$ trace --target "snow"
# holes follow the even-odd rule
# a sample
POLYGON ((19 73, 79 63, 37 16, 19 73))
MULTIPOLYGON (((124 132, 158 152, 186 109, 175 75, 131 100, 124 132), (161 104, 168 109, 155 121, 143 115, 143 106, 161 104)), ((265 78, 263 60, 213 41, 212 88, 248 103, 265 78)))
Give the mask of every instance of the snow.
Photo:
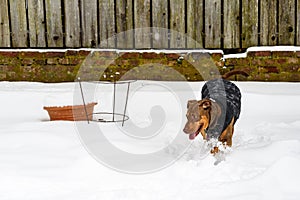
POLYGON ((182 49, 175 50, 177 49, 172 50, 168 49, 154 49, 136 50, 123 50, 117 49, 119 50, 115 50, 119 53, 131 52, 136 53, 134 52, 145 53, 158 53, 156 54, 163 53, 167 53, 165 54, 174 53, 180 54, 191 53, 205 53, 214 54, 212 53, 220 54, 224 54, 223 50, 218 50, 200 49, 193 50, 189 49, 188 50, 182 49))
POLYGON ((77 51, 89 51, 93 52, 102 51, 110 51, 115 52, 119 54, 124 53, 157 53, 157 54, 161 53, 165 53, 169 54, 171 53, 182 54, 199 52, 202 53, 208 53, 212 54, 215 53, 219 54, 223 54, 223 51, 221 50, 198 49, 194 50, 188 49, 190 50, 180 49, 172 49, 174 50, 166 49, 123 49, 125 50, 119 49, 108 49, 82 48, 77 48, 75 49, 1 49, 1 51, 6 52, 38 52, 42 53, 45 52, 58 52, 77 51))
POLYGON ((246 58, 248 52, 253 52, 268 51, 272 52, 277 51, 291 51, 293 52, 300 51, 300 47, 298 46, 256 46, 252 47, 249 47, 246 52, 242 53, 232 54, 227 54, 223 56, 223 59, 234 58, 246 58))
POLYGON ((247 49, 247 52, 260 51, 295 51, 293 52, 297 51, 300 51, 300 47, 298 46, 261 46, 259 47, 251 47, 247 49))
MULTIPOLYGON (((200 89, 204 83, 139 81, 132 84, 128 107, 128 113, 131 119, 125 122, 124 128, 119 125, 91 122, 91 124, 84 123, 86 127, 93 126, 100 127, 108 139, 117 147, 131 153, 148 154, 161 149, 176 137, 180 138, 179 143, 166 149, 166 157, 174 157, 174 162, 150 173, 142 173, 138 175, 130 173, 121 173, 122 169, 115 170, 100 163, 82 141, 81 135, 78 130, 79 123, 64 121, 50 121, 47 113, 42 107, 46 105, 69 104, 75 101, 71 99, 76 90, 77 83, 50 84, 26 82, 0 82, 0 131, 0 200, 68 200, 129 199, 170 199, 174 200, 189 199, 221 199, 225 200, 246 199, 299 199, 300 169, 300 83, 282 83, 236 82, 242 93, 242 113, 236 125, 232 149, 226 153, 224 162, 214 165, 216 159, 208 153, 204 142, 199 136, 190 145, 181 157, 177 158, 183 145, 190 143, 187 136, 181 131, 185 121, 186 100, 200 97, 200 89), (142 139, 129 137, 121 131, 134 124, 143 129, 156 122, 153 116, 161 117, 159 111, 151 113, 158 104, 164 111, 164 123, 157 135, 141 135, 142 139), (186 86, 190 87, 190 91, 186 91, 186 86)), ((96 110, 111 110, 112 89, 110 85, 97 85, 94 95, 87 95, 87 101, 97 100, 98 104, 96 110)), ((117 97, 117 108, 122 110, 124 102, 121 97, 124 93, 120 87, 117 97)), ((85 93, 89 92, 90 83, 83 83, 85 93)), ((150 163, 127 163, 128 166, 135 165, 145 166, 150 163)))
POLYGON ((231 54, 228 54, 224 55, 222 59, 227 60, 225 59, 232 58, 246 58, 247 56, 247 52, 243 53, 231 54))

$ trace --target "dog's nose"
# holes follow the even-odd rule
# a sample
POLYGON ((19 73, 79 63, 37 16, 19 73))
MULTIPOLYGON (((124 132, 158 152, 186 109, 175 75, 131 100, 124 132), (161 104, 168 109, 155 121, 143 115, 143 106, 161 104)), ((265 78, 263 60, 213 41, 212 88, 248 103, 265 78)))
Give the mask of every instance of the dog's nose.
POLYGON ((189 132, 188 127, 186 125, 183 130, 184 133, 188 134, 189 132))

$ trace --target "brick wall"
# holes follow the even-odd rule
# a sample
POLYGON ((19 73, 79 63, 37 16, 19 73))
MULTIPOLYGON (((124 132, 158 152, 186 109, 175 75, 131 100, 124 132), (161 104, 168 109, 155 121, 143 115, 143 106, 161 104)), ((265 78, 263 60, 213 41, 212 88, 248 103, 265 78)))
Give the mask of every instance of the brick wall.
POLYGON ((144 51, 140 52, 132 51, 97 51, 92 53, 88 50, 79 49, 79 50, 51 50, 46 51, 32 50, 29 51, 15 50, 8 51, 4 50, 0 50, 0 81, 27 81, 50 82, 65 82, 74 81, 79 71, 86 79, 95 80, 111 80, 113 75, 118 74, 116 79, 133 79, 156 80, 185 80, 194 81, 217 77, 219 73, 223 74, 232 70, 242 70, 248 73, 250 77, 244 77, 240 75, 231 77, 232 80, 251 81, 300 81, 300 51, 250 51, 243 57, 237 58, 227 57, 223 55, 222 51, 211 51, 205 52, 201 51, 183 52, 168 52, 144 51))
POLYGON ((263 81, 300 81, 300 51, 270 51, 251 51, 247 52, 246 57, 242 58, 229 58, 225 59, 225 66, 230 69, 241 69, 249 73, 250 76, 246 78, 239 76, 238 79, 240 80, 263 81))

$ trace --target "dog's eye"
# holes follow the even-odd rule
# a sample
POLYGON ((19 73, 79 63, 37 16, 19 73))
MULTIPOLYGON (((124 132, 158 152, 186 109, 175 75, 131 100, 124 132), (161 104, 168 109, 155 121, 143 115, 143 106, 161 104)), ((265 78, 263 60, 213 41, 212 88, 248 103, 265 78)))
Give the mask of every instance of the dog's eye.
POLYGON ((197 118, 197 115, 193 114, 192 113, 192 118, 195 119, 197 118))

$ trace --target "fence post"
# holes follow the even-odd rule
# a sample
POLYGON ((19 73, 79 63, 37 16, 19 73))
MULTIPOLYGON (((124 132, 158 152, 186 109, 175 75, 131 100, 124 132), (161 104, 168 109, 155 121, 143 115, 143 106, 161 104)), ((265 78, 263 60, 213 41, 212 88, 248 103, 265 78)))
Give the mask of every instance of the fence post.
POLYGON ((240 22, 241 18, 240 13, 240 7, 239 0, 224 0, 224 18, 223 22, 224 28, 224 48, 240 48, 240 22))
POLYGON ((0 0, 0 6, 1 4, 0 11, 0 20, 1 24, 0 25, 0 47, 10 47, 10 35, 9 22, 8 7, 7 0, 0 0))
POLYGON ((246 1, 242 1, 242 48, 246 48, 252 46, 257 46, 258 44, 258 0, 248 0, 246 1))
POLYGON ((280 5, 279 8, 279 44, 282 45, 294 45, 295 33, 295 28, 296 30, 295 23, 295 0, 282 0, 280 5))
POLYGON ((46 4, 45 3, 46 8, 46 12, 47 30, 47 37, 48 47, 62 47, 64 46, 63 42, 64 42, 63 36, 62 19, 62 9, 61 0, 45 0, 46 4))
POLYGON ((220 48, 221 46, 221 39, 222 35, 221 30, 221 0, 208 0, 210 1, 205 1, 205 48, 220 48))
POLYGON ((27 45, 28 39, 27 28, 26 9, 26 1, 12 0, 10 0, 10 10, 11 22, 11 26, 12 46, 15 47, 28 47, 28 43, 27 45))

